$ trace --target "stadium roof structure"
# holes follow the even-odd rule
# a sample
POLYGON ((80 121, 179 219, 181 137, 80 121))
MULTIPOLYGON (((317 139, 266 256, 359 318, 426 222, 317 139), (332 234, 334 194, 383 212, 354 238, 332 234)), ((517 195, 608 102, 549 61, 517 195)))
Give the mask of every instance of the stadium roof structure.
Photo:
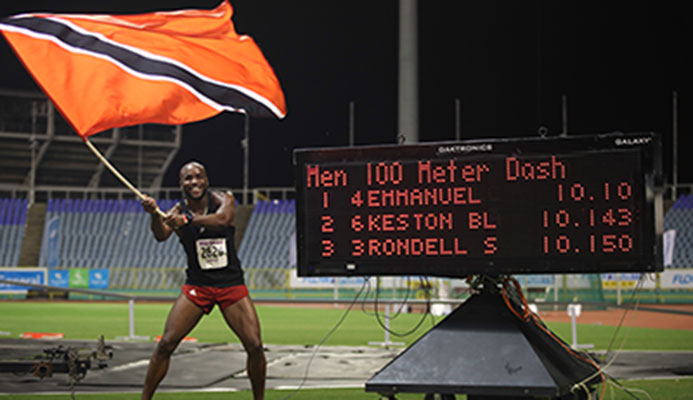
MULTIPOLYGON (((26 188, 40 186, 65 186, 95 188, 123 187, 84 144, 82 140, 56 110, 51 101, 43 93, 6 90, 0 90, 0 186, 26 188)), ((110 130, 91 137, 90 141, 137 187, 152 191, 161 188, 164 174, 181 146, 182 126, 152 125, 148 124, 110 130)))

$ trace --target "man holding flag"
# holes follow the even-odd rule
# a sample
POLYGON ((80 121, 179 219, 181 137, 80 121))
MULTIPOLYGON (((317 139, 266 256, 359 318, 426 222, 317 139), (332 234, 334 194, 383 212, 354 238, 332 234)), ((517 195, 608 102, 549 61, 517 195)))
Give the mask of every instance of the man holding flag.
POLYGON ((197 162, 189 162, 180 169, 180 184, 185 200, 173 207, 162 218, 153 199, 145 195, 142 201, 143 208, 151 215, 150 228, 157 241, 165 241, 175 232, 187 255, 188 264, 186 281, 181 294, 175 302, 167 318, 164 333, 151 358, 142 394, 142 400, 149 400, 168 370, 171 355, 181 341, 195 326, 204 314, 208 314, 217 303, 224 318, 230 328, 239 338, 247 354, 247 370, 255 400, 264 399, 266 365, 258 318, 244 282, 240 262, 237 256, 234 241, 235 228, 233 224, 235 205, 233 194, 208 191, 209 184, 205 168, 197 162))
POLYGON ((145 209, 152 214, 151 228, 157 240, 165 240, 175 231, 188 255, 188 283, 169 314, 163 337, 152 357, 142 396, 149 400, 167 371, 170 355, 180 341, 215 304, 219 304, 227 323, 240 339, 248 354, 247 367, 255 399, 263 399, 266 365, 256 313, 243 282, 243 277, 233 243, 233 220, 235 201, 232 195, 207 191, 208 183, 205 167, 197 163, 185 164, 179 176, 186 201, 164 214, 150 197, 144 195, 121 175, 91 143, 89 137, 109 129, 148 123, 183 124, 210 118, 224 111, 245 113, 249 116, 285 118, 287 111, 283 92, 271 66, 251 37, 237 33, 231 20, 233 10, 228 0, 224 0, 213 10, 190 9, 126 15, 28 13, 0 19, 0 31, 34 79, 89 148, 117 178, 140 198, 145 209))

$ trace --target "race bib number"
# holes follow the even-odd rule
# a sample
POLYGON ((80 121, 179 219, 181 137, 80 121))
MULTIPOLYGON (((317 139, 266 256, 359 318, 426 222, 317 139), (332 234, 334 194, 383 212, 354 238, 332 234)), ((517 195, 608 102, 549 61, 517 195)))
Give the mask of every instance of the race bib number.
POLYGON ((227 253, 226 240, 222 238, 217 239, 198 239, 196 242, 197 258, 201 269, 205 270, 222 268, 227 266, 227 253))

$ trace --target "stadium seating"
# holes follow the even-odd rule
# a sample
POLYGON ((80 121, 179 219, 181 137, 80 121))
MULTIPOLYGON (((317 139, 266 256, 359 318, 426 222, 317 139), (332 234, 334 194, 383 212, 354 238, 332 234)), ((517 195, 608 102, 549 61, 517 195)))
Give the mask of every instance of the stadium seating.
MULTIPOLYGON (((47 204, 46 219, 39 265, 46 266, 104 268, 113 267, 185 267, 185 256, 175 238, 159 244, 152 236, 149 230, 149 215, 144 212, 138 201, 133 199, 123 200, 59 199, 50 199, 47 204), (57 259, 48 261, 52 220, 57 219, 57 259)), ((161 209, 168 209, 176 202, 172 200, 163 200, 159 202, 161 209)))
MULTIPOLYGON (((59 221, 59 248, 57 265, 67 267, 185 267, 184 253, 175 239, 159 244, 152 238, 148 228, 149 218, 136 200, 53 199, 48 202, 45 235, 48 235, 48 225, 53 218, 57 217, 59 221)), ((245 268, 291 268, 289 256, 289 241, 295 231, 295 200, 273 200, 269 201, 257 201, 239 249, 239 255, 245 268)), ((685 195, 680 197, 664 217, 664 230, 674 229, 677 233, 673 268, 690 268, 693 264, 693 195, 685 195)), ((16 265, 20 249, 27 204, 27 199, 0 199, 0 264, 7 266, 16 265)), ((47 266, 47 241, 44 235, 40 261, 41 266, 47 266)), ((174 204, 174 200, 162 200, 161 207, 166 210, 174 204)))
MULTIPOLYGON (((180 285, 186 261, 183 250, 174 237, 160 244, 152 236, 149 229, 150 216, 145 213, 137 200, 123 200, 55 199, 47 203, 46 219, 39 266, 109 268, 111 280, 108 288, 127 288, 131 289, 176 287, 180 285), (57 259, 49 260, 51 224, 56 224, 57 238, 57 259)), ((295 230, 295 202, 291 200, 276 201, 260 201, 255 206, 239 249, 239 256, 245 269, 278 269, 286 272, 292 265, 289 255, 289 242, 295 230)), ((175 201, 159 201, 161 209, 167 209, 174 205, 175 201)), ((277 278, 282 283, 285 275, 283 271, 277 278)), ((250 281, 254 282, 259 278, 253 277, 250 281)), ((264 276, 260 279, 270 279, 264 276)))
MULTIPOLYGON (((39 265, 61 268, 79 267, 112 269, 110 287, 137 288, 174 286, 180 283, 186 262, 183 250, 174 237, 160 244, 152 236, 149 230, 149 218, 137 200, 52 199, 48 201, 39 265), (48 260, 49 236, 51 223, 56 224, 57 240, 57 259, 48 260)), ((238 250, 244 269, 251 272, 253 282, 266 270, 277 271, 272 277, 279 283, 293 264, 290 247, 295 230, 295 200, 272 200, 256 202, 238 250)), ((0 266, 16 266, 18 262, 28 203, 27 199, 0 199, 0 266)), ((673 268, 691 268, 693 264, 693 195, 683 195, 664 216, 664 230, 676 230, 673 268)), ((175 200, 163 200, 159 202, 162 209, 167 209, 175 204, 175 200)))
POLYGON ((246 269, 261 268, 278 268, 287 269, 291 267, 289 242, 295 231, 295 200, 272 200, 270 201, 258 201, 255 206, 239 249, 239 257, 246 269))
POLYGON ((684 195, 679 197, 668 212, 664 215, 664 231, 672 229, 676 231, 673 259, 673 265, 668 268, 689 268, 693 267, 693 195, 684 195))
POLYGON ((21 244, 24 231, 27 212, 28 199, 0 199, 0 266, 9 267, 13 267, 18 265, 19 256, 21 248, 21 244))

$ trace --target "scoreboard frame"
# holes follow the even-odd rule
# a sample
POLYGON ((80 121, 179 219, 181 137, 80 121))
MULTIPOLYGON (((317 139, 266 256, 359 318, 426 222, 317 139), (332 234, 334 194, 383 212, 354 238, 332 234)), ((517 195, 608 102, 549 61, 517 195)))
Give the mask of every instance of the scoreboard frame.
POLYGON ((381 145, 331 148, 295 149, 297 266, 299 276, 339 276, 416 275, 463 277, 473 274, 501 274, 651 272, 663 270, 662 247, 662 166, 660 137, 654 133, 618 134, 559 137, 482 139, 453 142, 433 142, 410 145, 381 145), (528 236, 532 239, 532 246, 523 246, 528 236), (522 218, 525 213, 531 214, 527 222, 522 218))

